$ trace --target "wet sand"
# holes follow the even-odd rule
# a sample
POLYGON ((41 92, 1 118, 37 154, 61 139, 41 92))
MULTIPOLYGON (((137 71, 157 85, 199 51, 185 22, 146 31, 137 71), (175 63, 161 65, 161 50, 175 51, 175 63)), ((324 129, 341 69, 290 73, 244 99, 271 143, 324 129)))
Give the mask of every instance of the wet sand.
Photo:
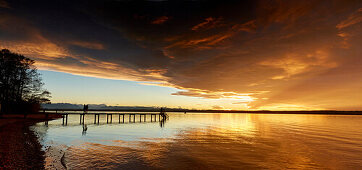
MULTIPOLYGON (((27 115, 27 119, 23 119, 23 115, 4 115, 0 120, 0 169, 44 169, 44 151, 41 150, 42 147, 38 140, 36 135, 28 128, 38 122, 44 121, 44 115, 27 115)), ((58 117, 57 115, 53 115, 49 118, 54 118, 58 117)))
POLYGON ((46 148, 45 155, 45 161, 44 165, 45 169, 52 169, 63 170, 67 169, 66 165, 65 156, 67 147, 63 145, 57 145, 53 146, 50 146, 46 148))

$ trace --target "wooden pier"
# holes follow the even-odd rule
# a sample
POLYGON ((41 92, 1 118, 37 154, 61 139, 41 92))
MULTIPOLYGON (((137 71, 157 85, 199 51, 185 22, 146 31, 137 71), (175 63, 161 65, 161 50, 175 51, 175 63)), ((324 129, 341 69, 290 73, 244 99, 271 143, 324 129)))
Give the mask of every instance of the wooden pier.
POLYGON ((94 116, 94 124, 99 124, 100 122, 100 115, 106 115, 106 120, 107 124, 109 123, 113 123, 113 116, 117 116, 118 114, 118 123, 125 123, 125 117, 128 117, 128 122, 131 123, 135 123, 136 121, 136 117, 140 118, 139 119, 139 122, 146 122, 147 119, 145 118, 150 117, 150 122, 156 122, 157 120, 157 114, 158 116, 158 121, 162 121, 165 117, 166 116, 160 113, 69 113, 71 112, 67 113, 57 113, 62 115, 62 123, 63 125, 67 125, 68 123, 68 115, 77 115, 79 114, 79 124, 84 124, 85 120, 85 116, 94 116))

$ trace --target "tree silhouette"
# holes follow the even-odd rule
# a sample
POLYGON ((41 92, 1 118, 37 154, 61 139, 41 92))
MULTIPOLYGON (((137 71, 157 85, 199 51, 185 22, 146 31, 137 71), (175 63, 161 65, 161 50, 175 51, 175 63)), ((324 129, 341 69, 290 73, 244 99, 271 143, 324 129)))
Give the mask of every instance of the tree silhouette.
POLYGON ((50 93, 42 87, 44 84, 35 66, 34 65, 35 61, 24 56, 19 54, 13 53, 6 49, 2 49, 0 52, 0 103, 4 105, 25 104, 37 104, 49 102, 50 93))

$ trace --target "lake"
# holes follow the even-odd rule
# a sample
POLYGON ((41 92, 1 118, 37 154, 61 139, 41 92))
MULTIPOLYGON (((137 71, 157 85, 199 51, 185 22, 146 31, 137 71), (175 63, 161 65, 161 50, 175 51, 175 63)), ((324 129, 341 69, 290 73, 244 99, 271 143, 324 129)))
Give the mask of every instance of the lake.
POLYGON ((113 122, 107 124, 106 115, 100 115, 100 124, 94 124, 94 115, 86 115, 85 122, 87 130, 83 132, 83 127, 79 121, 79 115, 69 115, 68 125, 62 125, 62 119, 49 121, 47 126, 42 122, 30 127, 37 135, 44 149, 49 146, 61 147, 65 150, 64 159, 65 166, 70 169, 96 169, 100 168, 115 169, 285 169, 289 168, 296 169, 362 169, 362 116, 354 115, 319 115, 297 114, 249 114, 227 113, 168 113, 169 119, 164 122, 155 121, 151 122, 150 116, 146 117, 146 122, 137 115, 134 123, 129 121, 127 114, 124 122, 119 123, 118 115, 113 115, 113 122))

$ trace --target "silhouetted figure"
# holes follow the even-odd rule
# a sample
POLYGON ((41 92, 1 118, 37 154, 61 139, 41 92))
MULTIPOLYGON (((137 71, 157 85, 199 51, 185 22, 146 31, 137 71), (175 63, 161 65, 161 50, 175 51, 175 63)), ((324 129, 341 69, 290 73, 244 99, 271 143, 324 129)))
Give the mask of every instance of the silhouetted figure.
POLYGON ((168 115, 166 114, 163 108, 161 108, 160 113, 160 114, 163 120, 164 119, 168 119, 168 115))
POLYGON ((88 111, 88 105, 85 105, 84 103, 83 109, 83 113, 86 114, 88 111))
POLYGON ((160 126, 162 129, 165 125, 165 123, 168 118, 168 116, 165 112, 163 108, 162 107, 160 111, 160 115, 162 118, 160 121, 160 126))

